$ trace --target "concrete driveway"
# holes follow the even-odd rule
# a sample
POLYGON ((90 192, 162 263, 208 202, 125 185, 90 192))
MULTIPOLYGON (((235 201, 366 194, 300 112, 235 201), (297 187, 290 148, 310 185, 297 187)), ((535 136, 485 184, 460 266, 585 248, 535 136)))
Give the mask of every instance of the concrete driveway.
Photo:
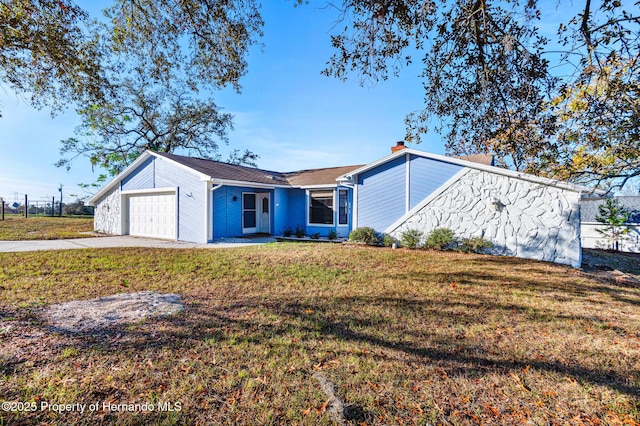
POLYGON ((45 250, 64 250, 90 248, 138 247, 183 249, 202 248, 230 248, 264 244, 276 240, 272 238, 266 238, 244 239, 239 238, 220 240, 216 242, 208 244, 204 244, 176 241, 171 241, 129 236, 111 236, 109 237, 103 237, 57 240, 17 241, 0 241, 0 252, 19 252, 45 250))

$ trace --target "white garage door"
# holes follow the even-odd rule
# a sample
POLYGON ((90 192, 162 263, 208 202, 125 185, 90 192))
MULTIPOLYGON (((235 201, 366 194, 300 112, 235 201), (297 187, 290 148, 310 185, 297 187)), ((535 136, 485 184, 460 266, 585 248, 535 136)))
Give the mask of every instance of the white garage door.
POLYGON ((129 196, 129 235, 168 239, 176 239, 176 203, 175 194, 171 193, 155 193, 151 194, 138 194, 129 196))

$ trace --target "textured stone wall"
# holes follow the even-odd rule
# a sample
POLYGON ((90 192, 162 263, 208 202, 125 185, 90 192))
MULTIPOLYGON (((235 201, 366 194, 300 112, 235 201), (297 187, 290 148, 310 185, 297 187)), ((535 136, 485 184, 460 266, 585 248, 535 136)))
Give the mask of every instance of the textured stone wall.
POLYGON ((475 170, 471 170, 442 192, 396 228, 388 231, 398 239, 404 230, 417 229, 427 233, 436 228, 443 227, 453 229, 459 237, 484 236, 495 244, 493 253, 554 262, 579 267, 581 262, 579 193, 511 177, 475 170))
POLYGON ((96 204, 94 211, 94 231, 115 235, 120 235, 121 233, 120 221, 121 211, 121 201, 120 190, 118 186, 117 186, 96 204))

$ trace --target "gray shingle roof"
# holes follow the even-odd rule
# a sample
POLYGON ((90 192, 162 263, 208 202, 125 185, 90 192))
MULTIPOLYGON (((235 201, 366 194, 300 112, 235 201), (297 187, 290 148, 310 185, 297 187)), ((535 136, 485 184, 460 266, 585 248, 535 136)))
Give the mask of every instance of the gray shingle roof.
POLYGON ((360 165, 329 168, 311 169, 284 173, 237 165, 206 159, 190 157, 167 153, 155 153, 213 178, 217 179, 234 181, 249 182, 272 185, 300 186, 311 185, 332 185, 337 183, 336 179, 344 174, 363 166, 360 165))
POLYGON ((353 166, 347 166, 328 168, 303 170, 294 172, 285 173, 290 184, 294 186, 300 186, 336 183, 336 178, 361 167, 364 165, 355 165, 353 166))
MULTIPOLYGON (((581 214, 581 222, 597 222, 596 217, 598 214, 598 209, 600 205, 604 203, 606 199, 602 198, 584 198, 580 200, 581 214)), ((615 198, 620 199, 620 203, 632 212, 629 223, 640 223, 640 196, 620 196, 615 198)))
POLYGON ((282 173, 278 172, 264 170, 251 167, 237 165, 206 159, 190 157, 167 153, 157 152, 156 154, 174 161, 213 178, 227 180, 249 182, 274 185, 288 185, 288 182, 282 173))

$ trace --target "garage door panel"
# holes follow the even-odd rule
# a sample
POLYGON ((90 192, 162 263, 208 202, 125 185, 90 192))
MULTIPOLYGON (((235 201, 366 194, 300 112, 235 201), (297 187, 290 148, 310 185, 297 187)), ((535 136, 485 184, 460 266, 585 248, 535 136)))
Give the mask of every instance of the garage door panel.
POLYGON ((129 235, 158 238, 171 239, 176 239, 176 233, 175 194, 171 193, 165 194, 138 194, 129 196, 129 235))

